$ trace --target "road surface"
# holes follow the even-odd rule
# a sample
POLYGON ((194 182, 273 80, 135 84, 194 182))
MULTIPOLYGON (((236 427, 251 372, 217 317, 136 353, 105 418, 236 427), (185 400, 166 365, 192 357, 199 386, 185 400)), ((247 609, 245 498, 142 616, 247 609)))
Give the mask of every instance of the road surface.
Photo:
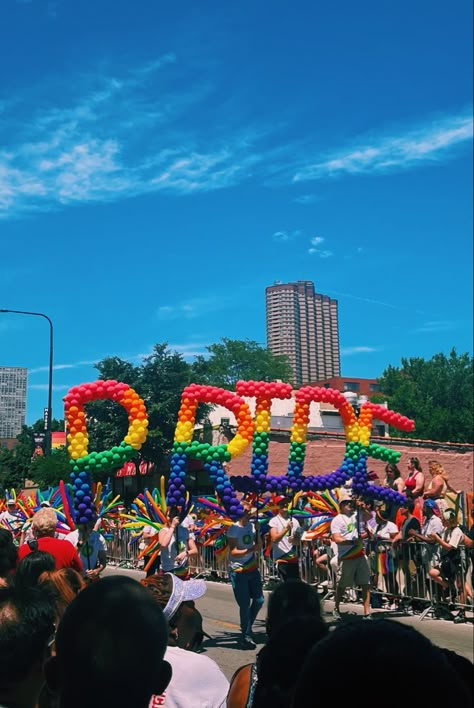
MULTIPOLYGON (((245 651, 237 648, 237 642, 240 632, 238 607, 234 599, 231 587, 225 583, 207 582, 207 592, 196 604, 203 617, 204 630, 213 638, 205 640, 204 649, 206 655, 215 660, 229 680, 237 668, 254 660, 256 650, 245 651)), ((414 627, 437 645, 453 650, 473 661, 474 656, 474 627, 472 623, 458 625, 442 620, 425 619, 420 621, 419 616, 405 616, 392 612, 375 611, 377 616, 384 617, 388 616, 414 627)), ((266 603, 254 625, 254 633, 257 644, 257 651, 266 640, 265 629, 266 603)), ((119 569, 109 565, 105 574, 122 573, 139 579, 145 575, 140 571, 119 569)), ((347 616, 351 613, 361 614, 362 610, 358 605, 341 604, 341 612, 347 616)), ((323 604, 324 617, 328 622, 332 621, 333 602, 328 601, 323 604)), ((269 593, 265 592, 266 600, 269 593)))

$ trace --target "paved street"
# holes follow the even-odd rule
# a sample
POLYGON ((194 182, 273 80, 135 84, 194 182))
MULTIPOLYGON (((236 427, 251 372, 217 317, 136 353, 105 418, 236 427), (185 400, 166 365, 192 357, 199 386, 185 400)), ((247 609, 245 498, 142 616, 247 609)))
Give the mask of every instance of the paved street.
MULTIPOLYGON (((239 633, 238 616, 238 608, 234 600, 231 588, 227 584, 209 582, 206 594, 202 599, 198 600, 197 605, 204 618, 204 629, 213 638, 205 641, 205 653, 216 661, 229 679, 238 667, 253 660, 255 656, 255 651, 244 651, 237 649, 236 644, 239 633)), ((418 616, 410 617, 395 616, 397 620, 413 626, 436 644, 453 650, 473 660, 473 650, 474 628, 472 624, 457 625, 441 620, 425 619, 421 622, 418 616)), ((256 622, 255 633, 258 645, 263 645, 265 638, 264 619, 266 615, 266 605, 256 622)), ((125 570, 109 567, 106 573, 124 573, 137 578, 144 577, 142 572, 130 570, 125 570)), ((361 614, 361 608, 355 605, 341 605, 342 612, 361 614)), ((324 608, 325 616, 330 623, 333 602, 326 602, 324 608)), ((394 613, 387 613, 379 611, 378 616, 394 616, 394 613)))

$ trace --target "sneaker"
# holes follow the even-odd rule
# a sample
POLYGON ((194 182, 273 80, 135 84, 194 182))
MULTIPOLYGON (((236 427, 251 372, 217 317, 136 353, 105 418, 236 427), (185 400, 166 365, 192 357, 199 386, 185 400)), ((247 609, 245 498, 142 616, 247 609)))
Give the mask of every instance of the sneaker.
POLYGON ((372 614, 367 614, 369 615, 363 615, 362 619, 365 621, 373 621, 373 619, 374 619, 372 614))
POLYGON ((334 609, 332 613, 333 618, 337 620, 340 620, 341 618, 340 612, 338 610, 334 609))
POLYGON ((239 646, 241 649, 248 650, 252 650, 256 648, 256 645, 250 636, 244 635, 240 638, 239 642, 239 646))
POLYGON ((466 619, 464 611, 460 611, 458 615, 454 618, 454 624, 466 623, 466 619))

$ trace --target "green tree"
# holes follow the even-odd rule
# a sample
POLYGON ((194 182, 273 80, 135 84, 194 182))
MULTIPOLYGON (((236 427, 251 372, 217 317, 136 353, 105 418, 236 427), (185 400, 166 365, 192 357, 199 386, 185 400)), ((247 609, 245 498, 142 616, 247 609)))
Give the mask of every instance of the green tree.
POLYGON ((21 469, 15 462, 14 452, 6 449, 0 449, 0 495, 4 494, 6 490, 12 488, 19 489, 23 486, 24 478, 21 469))
MULTIPOLYGON (((33 455, 35 447, 34 438, 35 434, 44 432, 44 423, 43 419, 39 419, 32 426, 23 426, 21 433, 17 436, 17 443, 13 451, 2 450, 0 456, 0 486, 4 489, 12 487, 20 490, 23 486, 26 479, 32 479, 32 481, 36 481, 31 474, 31 469, 33 465, 33 455)), ((53 419, 51 424, 53 432, 64 430, 64 420, 58 419, 53 419)))
POLYGON ((58 485, 61 479, 68 483, 69 477, 69 460, 66 448, 64 448, 53 452, 50 456, 37 456, 31 462, 28 473, 28 478, 36 484, 40 489, 44 489, 50 486, 54 487, 58 485))
POLYGON ((223 338, 220 343, 213 344, 207 347, 210 357, 198 356, 192 366, 195 381, 233 390, 238 380, 274 381, 278 379, 288 383, 292 378, 292 371, 287 358, 283 356, 277 356, 256 342, 249 340, 244 341, 223 338))
POLYGON ((466 353, 458 355, 454 348, 447 357, 444 353, 435 354, 429 361, 422 358, 401 359, 401 367, 388 366, 380 379, 380 388, 386 395, 391 408, 415 420, 416 430, 411 433, 402 433, 396 430, 390 431, 395 435, 442 441, 473 443, 473 384, 474 360, 466 353))

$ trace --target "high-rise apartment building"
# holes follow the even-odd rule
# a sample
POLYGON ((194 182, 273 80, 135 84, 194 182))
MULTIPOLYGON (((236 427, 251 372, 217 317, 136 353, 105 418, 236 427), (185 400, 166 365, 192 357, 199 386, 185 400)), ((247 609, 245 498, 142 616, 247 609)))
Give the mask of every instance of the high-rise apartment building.
POLYGON ((26 410, 26 401, 27 369, 15 367, 0 367, 0 438, 5 439, 14 439, 20 433, 25 422, 26 410))
POLYGON ((294 373, 293 384, 300 385, 340 375, 340 356, 338 322, 338 301, 315 292, 313 281, 298 281, 284 284, 278 282, 266 288, 266 314, 267 346, 273 354, 287 355, 294 373))

